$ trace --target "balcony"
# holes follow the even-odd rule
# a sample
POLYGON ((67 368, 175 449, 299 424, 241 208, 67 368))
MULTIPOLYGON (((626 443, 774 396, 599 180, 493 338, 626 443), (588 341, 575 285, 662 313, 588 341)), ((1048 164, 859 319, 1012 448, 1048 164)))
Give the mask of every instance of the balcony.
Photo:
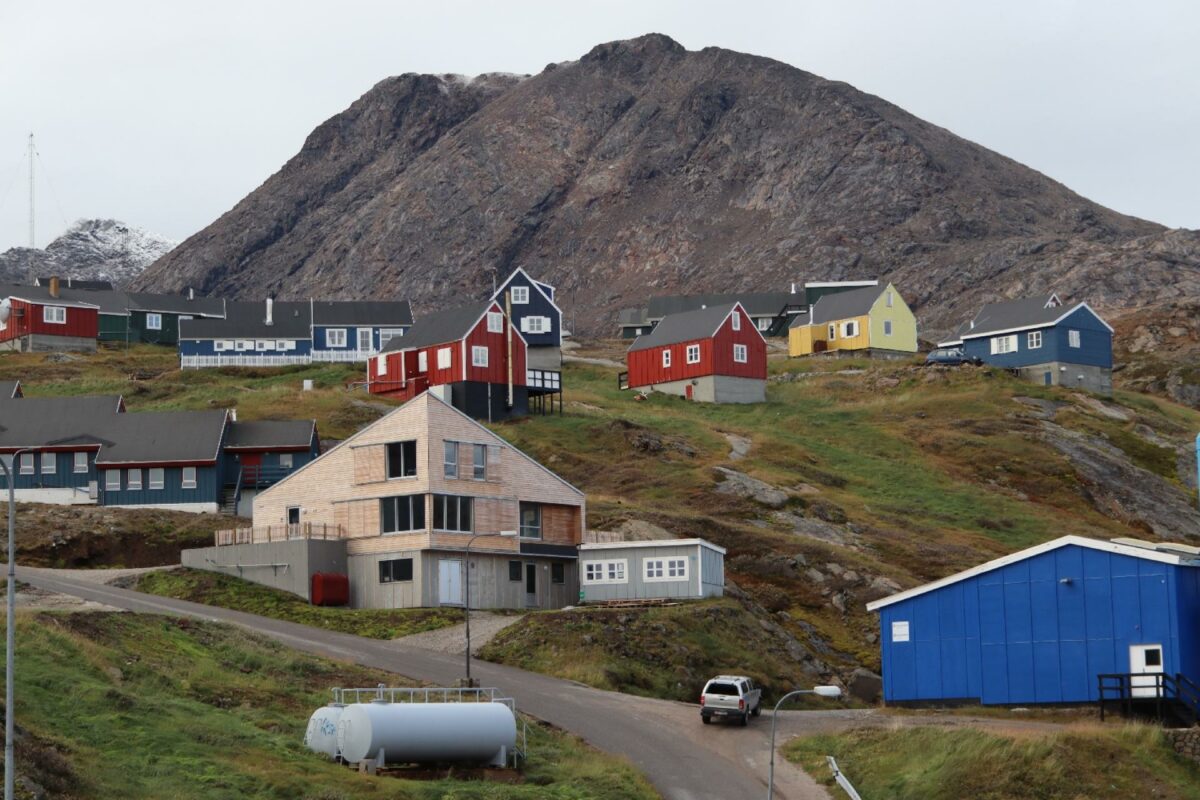
POLYGON ((216 547, 243 544, 253 544, 302 540, 338 540, 347 538, 341 525, 321 523, 297 523, 236 528, 216 531, 214 538, 216 547))

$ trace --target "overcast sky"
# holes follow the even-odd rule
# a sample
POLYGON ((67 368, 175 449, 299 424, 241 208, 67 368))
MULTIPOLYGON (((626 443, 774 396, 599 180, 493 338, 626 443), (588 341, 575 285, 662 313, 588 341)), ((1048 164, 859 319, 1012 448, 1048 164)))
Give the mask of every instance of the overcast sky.
POLYGON ((667 33, 691 50, 713 45, 768 56, 831 79, 842 80, 1033 167, 1106 206, 1172 226, 1200 228, 1200 7, 1196 0, 1150 1, 831 0, 827 2, 734 0, 582 2, 417 2, 216 0, 151 2, 38 0, 0 3, 0 249, 28 243, 26 136, 34 131, 40 158, 37 192, 37 244, 42 247, 78 217, 113 217, 180 240, 205 226, 277 170, 318 123, 341 110, 385 76, 408 72, 539 72, 547 63, 576 59, 597 43, 653 32, 667 33))

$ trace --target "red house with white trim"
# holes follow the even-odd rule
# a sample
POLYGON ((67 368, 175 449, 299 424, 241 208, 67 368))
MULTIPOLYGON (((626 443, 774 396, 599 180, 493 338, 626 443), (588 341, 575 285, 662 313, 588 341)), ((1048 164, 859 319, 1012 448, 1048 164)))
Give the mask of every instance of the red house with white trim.
POLYGON ((429 389, 459 410, 474 418, 492 421, 527 415, 528 411, 527 366, 527 342, 518 330, 512 326, 498 302, 490 301, 438 312, 418 320, 405 335, 392 339, 382 353, 368 361, 368 389, 372 393, 406 401, 429 389))
POLYGON ((96 351, 99 331, 99 305, 81 300, 79 291, 61 289, 57 278, 52 278, 47 286, 0 286, 0 350, 32 351, 96 351))
POLYGON ((745 403, 764 402, 767 372, 766 342, 741 303, 731 303, 667 316, 649 333, 638 337, 627 352, 627 388, 651 390, 679 395, 691 400, 726 403, 745 403))

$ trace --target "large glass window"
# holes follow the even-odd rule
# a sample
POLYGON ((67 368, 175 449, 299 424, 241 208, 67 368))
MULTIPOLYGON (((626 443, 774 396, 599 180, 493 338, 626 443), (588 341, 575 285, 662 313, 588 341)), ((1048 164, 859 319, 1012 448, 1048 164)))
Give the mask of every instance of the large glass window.
POLYGON ((190 466, 182 467, 181 488, 186 489, 194 489, 197 485, 197 472, 196 467, 190 466))
POLYGON ((73 454, 74 462, 74 473, 88 473, 88 456, 87 452, 76 452, 73 454))
POLYGON ((139 468, 131 468, 126 471, 126 485, 129 490, 140 490, 143 488, 142 481, 142 470, 139 468))
POLYGON ((412 477, 417 475, 417 449, 415 440, 395 442, 386 444, 386 458, 387 478, 393 478, 412 477))
POLYGON ((105 489, 108 491, 119 491, 121 488, 121 470, 117 469, 109 469, 105 471, 105 489))
POLYGON ((379 583, 404 582, 413 581, 413 558, 408 558, 383 560, 379 562, 379 583))
POLYGON ((464 532, 472 532, 473 504, 473 498, 469 497, 452 495, 433 495, 434 519, 434 529, 441 531, 464 532))
POLYGON ((425 530, 425 495, 406 495, 380 499, 381 519, 381 533, 393 533, 425 530))
POLYGON ((520 537, 525 538, 542 539, 542 509, 540 505, 535 503, 520 503, 520 537))
POLYGON ((154 490, 160 490, 164 488, 165 482, 165 472, 163 468, 151 468, 149 471, 149 489, 154 490))
POLYGON ((53 474, 56 472, 57 464, 57 454, 52 452, 50 452, 41 454, 41 472, 44 474, 53 474))
POLYGON ((31 453, 24 453, 19 455, 19 473, 25 475, 31 475, 35 473, 35 456, 31 453))

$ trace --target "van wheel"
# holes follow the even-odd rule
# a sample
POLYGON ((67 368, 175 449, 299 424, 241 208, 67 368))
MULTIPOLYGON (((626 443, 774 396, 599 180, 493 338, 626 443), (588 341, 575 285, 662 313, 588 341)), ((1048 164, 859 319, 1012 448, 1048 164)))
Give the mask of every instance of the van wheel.
POLYGON ((761 704, 757 705, 751 713, 755 717, 759 717, 761 713, 761 704))
POLYGON ((702 715, 701 719, 703 724, 707 725, 711 724, 711 717, 702 715))
POLYGON ((740 721, 740 725, 743 727, 747 726, 750 714, 748 711, 741 716, 740 721))

